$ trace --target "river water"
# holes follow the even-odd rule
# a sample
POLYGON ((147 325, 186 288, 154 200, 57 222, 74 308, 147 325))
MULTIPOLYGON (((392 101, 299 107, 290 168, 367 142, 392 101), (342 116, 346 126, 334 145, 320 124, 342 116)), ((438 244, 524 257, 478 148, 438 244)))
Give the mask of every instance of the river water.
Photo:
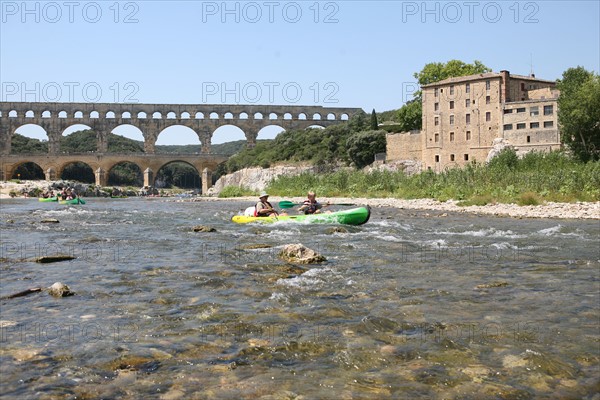
POLYGON ((268 226, 232 224, 230 217, 250 204, 238 202, 178 202, 161 199, 90 199, 85 206, 64 206, 21 199, 1 201, 2 257, 0 297, 30 288, 64 282, 77 295, 57 299, 44 292, 0 301, 0 394, 3 398, 286 399, 371 399, 591 398, 600 391, 599 355, 600 280, 599 221, 500 218, 376 208, 368 224, 335 232, 334 226, 281 223, 268 226), (319 265, 292 266, 277 258, 282 245, 299 242, 323 254, 328 260, 319 265), (32 262, 35 257, 57 254, 74 254, 76 260, 47 264, 32 262), (192 232, 193 225, 211 225, 217 232, 192 232), (44 218, 57 218, 58 224, 39 223, 44 218))

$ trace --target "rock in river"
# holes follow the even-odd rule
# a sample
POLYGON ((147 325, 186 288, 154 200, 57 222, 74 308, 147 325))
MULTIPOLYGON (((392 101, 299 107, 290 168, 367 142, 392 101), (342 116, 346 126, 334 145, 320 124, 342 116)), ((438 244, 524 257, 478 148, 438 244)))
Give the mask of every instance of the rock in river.
POLYGON ((301 244, 290 244, 285 246, 279 254, 280 258, 288 262, 302 264, 309 264, 322 262, 327 259, 313 250, 308 248, 301 244))
POLYGON ((76 258, 76 257, 68 255, 55 255, 53 256, 44 256, 36 258, 35 261, 39 263, 50 263, 64 261, 72 260, 76 258))
POLYGON ((50 296, 51 295, 57 297, 62 297, 71 296, 75 294, 73 293, 67 285, 60 282, 55 282, 52 286, 48 288, 50 296))
POLYGON ((59 220, 54 218, 48 218, 41 220, 41 223, 59 223, 59 220))
POLYGON ((193 231, 196 232, 216 232, 216 229, 210 226, 202 225, 198 225, 193 227, 193 231))

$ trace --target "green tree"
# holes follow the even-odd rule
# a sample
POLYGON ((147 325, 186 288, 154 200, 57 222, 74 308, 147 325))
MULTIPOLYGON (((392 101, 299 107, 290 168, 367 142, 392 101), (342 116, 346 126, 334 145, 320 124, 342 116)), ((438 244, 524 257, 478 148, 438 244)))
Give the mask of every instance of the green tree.
POLYGON ((413 99, 405 104, 398 110, 397 115, 397 120, 400 125, 400 131, 407 132, 413 130, 420 130, 422 127, 422 104, 421 99, 413 99))
MULTIPOLYGON (((476 74, 481 73, 491 72, 492 70, 476 59, 472 64, 465 63, 459 60, 451 60, 445 63, 435 62, 426 64, 421 71, 414 74, 414 76, 418 81, 421 86, 433 83, 452 77, 456 77, 476 74)), ((420 92, 417 92, 414 97, 420 97, 420 92)))
POLYGON ((600 159, 600 76, 579 66, 575 68, 568 68, 563 74, 563 78, 559 80, 557 85, 561 92, 558 101, 558 117, 561 133, 561 140, 573 153, 576 157, 583 161, 596 160, 600 159))
POLYGON ((371 130, 356 133, 349 137, 347 141, 347 152, 349 157, 357 168, 362 168, 372 163, 373 163, 375 154, 385 152, 386 150, 386 132, 382 130, 375 131, 371 130))
POLYGON ((370 126, 371 130, 377 130, 378 128, 378 124, 377 115, 375 111, 375 109, 373 109, 371 115, 370 126))

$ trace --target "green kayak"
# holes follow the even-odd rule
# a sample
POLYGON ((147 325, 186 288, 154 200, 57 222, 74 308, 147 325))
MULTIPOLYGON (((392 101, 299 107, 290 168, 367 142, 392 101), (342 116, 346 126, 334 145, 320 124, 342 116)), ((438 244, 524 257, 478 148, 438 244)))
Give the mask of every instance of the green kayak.
POLYGON ((294 215, 271 217, 259 217, 240 215, 232 217, 233 222, 241 224, 256 222, 265 223, 272 223, 282 221, 286 221, 304 223, 314 223, 335 224, 335 223, 351 225, 361 225, 367 222, 370 217, 370 207, 359 207, 356 208, 329 213, 325 213, 302 215, 294 215))
POLYGON ((38 198, 39 202, 54 202, 58 201, 58 199, 55 195, 55 197, 43 198, 38 198))
POLYGON ((60 200, 59 203, 65 205, 65 204, 72 205, 81 204, 85 204, 85 202, 84 200, 80 198, 75 198, 77 199, 65 200, 60 200))

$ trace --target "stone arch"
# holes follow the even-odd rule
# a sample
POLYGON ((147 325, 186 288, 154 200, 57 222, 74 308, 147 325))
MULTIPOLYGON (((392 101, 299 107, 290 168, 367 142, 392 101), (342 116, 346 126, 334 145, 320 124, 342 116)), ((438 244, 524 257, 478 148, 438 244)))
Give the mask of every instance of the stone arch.
POLYGON ((223 124, 218 127, 211 135, 211 143, 216 144, 224 143, 233 141, 242 140, 246 140, 246 134, 244 130, 240 127, 236 125, 232 124, 223 124), (228 140, 223 140, 226 136, 228 140))
POLYGON ((239 115, 238 119, 241 119, 246 120, 250 117, 249 116, 247 112, 241 112, 239 115))
POLYGON ((166 119, 177 119, 177 116, 175 112, 171 111, 169 111, 166 116, 166 119))
POLYGON ((220 119, 219 114, 216 112, 211 112, 209 116, 209 119, 216 120, 220 119))
POLYGON ((137 113, 137 118, 140 119, 146 119, 147 117, 147 113, 143 111, 141 111, 137 113))
POLYGON ((106 174, 107 178, 107 185, 136 186, 140 187, 143 186, 143 171, 142 167, 137 163, 133 161, 127 160, 123 160, 121 161, 117 161, 107 166, 106 174), (130 164, 136 167, 137 170, 135 178, 134 176, 129 182, 126 176, 121 176, 115 171, 115 167, 123 164, 130 164))
POLYGON ((307 120, 307 115, 304 113, 299 113, 298 116, 298 120, 307 120))
POLYGON ((349 115, 347 113, 343 113, 342 115, 341 113, 340 120, 344 121, 348 121, 349 119, 349 115))
POLYGON ((189 112, 185 111, 181 113, 181 119, 189 119, 191 118, 191 114, 189 112))
POLYGON ((227 112, 226 114, 225 112, 223 119, 225 119, 230 120, 234 118, 233 114, 231 112, 227 112))
POLYGON ((159 112, 157 111, 152 114, 152 119, 162 119, 162 114, 159 112))
POLYGON ((68 118, 68 114, 67 111, 63 110, 58 113, 58 118, 65 119, 63 118, 68 118))
POLYGON ((329 120, 333 121, 336 120, 336 115, 333 113, 328 113, 326 119, 329 120))
POLYGON ((204 118, 204 113, 200 112, 196 112, 195 115, 195 119, 204 119, 205 117, 204 118))
POLYGON ((11 147, 11 153, 14 154, 14 142, 16 139, 13 135, 18 134, 24 136, 29 139, 34 139, 40 141, 40 145, 35 144, 35 148, 31 148, 34 142, 28 144, 28 152, 35 154, 47 154, 48 150, 47 145, 41 144, 49 141, 48 131, 40 125, 33 123, 24 123, 15 128, 14 131, 8 133, 11 137, 11 141, 13 144, 11 147))
POLYGON ((145 139, 143 131, 137 126, 130 123, 121 123, 113 128, 110 132, 111 134, 123 137, 140 142, 142 142, 141 147, 139 151, 141 154, 144 150, 143 143, 145 139))
POLYGON ((312 117, 312 120, 321 120, 321 114, 319 113, 314 113, 312 117))
POLYGON ((33 161, 23 160, 13 165, 11 170, 8 179, 15 179, 38 180, 45 180, 46 177, 43 168, 40 164, 33 161), (28 165, 34 166, 33 168, 28 165))
POLYGON ((262 120, 263 118, 263 114, 259 112, 255 113, 253 118, 256 120, 262 120))
POLYGON ((180 131, 176 133, 181 138, 182 134, 189 137, 193 137, 196 142, 189 144, 199 145, 197 152, 200 152, 202 144, 203 144, 200 135, 195 130, 188 126, 181 124, 174 124, 166 127, 158 132, 156 139, 155 145, 161 145, 161 137, 164 141, 164 138, 170 133, 166 131, 180 131))
POLYGON ((44 118, 52 118, 52 114, 51 111, 47 110, 46 110, 42 112, 41 117, 44 118))
POLYGON ((269 120, 278 120, 278 115, 275 113, 270 113, 269 116, 269 120))
POLYGON ((270 124, 263 127, 258 131, 257 135, 257 139, 273 139, 279 134, 285 131, 285 127, 284 129, 281 125, 275 124, 270 124))
POLYGON ((79 110, 76 110, 73 114, 73 118, 79 119, 83 119, 83 112, 79 110))
POLYGON ((29 111, 26 111, 24 116, 26 117, 24 118, 34 118, 35 116, 35 114, 33 110, 28 110, 29 111))
POLYGON ((18 116, 18 112, 15 110, 10 110, 8 114, 8 117, 11 118, 17 118, 18 116))
POLYGON ((91 111, 89 117, 91 119, 99 119, 100 117, 100 116, 99 112, 94 110, 95 111, 91 111))
POLYGON ((181 187, 186 188, 202 188, 201 173, 196 166, 187 161, 179 159, 173 159, 161 165, 157 168, 156 173, 154 179, 153 186, 158 188, 165 187, 164 184, 170 184, 181 187), (182 182, 164 182, 163 179, 164 179, 163 170, 165 167, 177 163, 181 163, 187 166, 192 168, 195 172, 193 178, 188 173, 184 174, 181 178, 182 182))
POLYGON ((126 111, 122 113, 121 116, 122 119, 131 119, 131 113, 128 111, 126 111))
POLYGON ((292 114, 288 112, 289 113, 285 113, 283 119, 286 120, 292 120, 293 118, 292 114))
POLYGON ((95 167, 87 163, 82 161, 74 160, 70 160, 60 165, 56 175, 61 179, 68 180, 75 180, 86 183, 95 183, 95 173, 94 175, 95 167), (72 165, 76 165, 72 169, 68 167, 72 165))
POLYGON ((114 119, 116 118, 115 113, 116 112, 111 111, 107 111, 105 115, 105 118, 108 119, 114 119))

